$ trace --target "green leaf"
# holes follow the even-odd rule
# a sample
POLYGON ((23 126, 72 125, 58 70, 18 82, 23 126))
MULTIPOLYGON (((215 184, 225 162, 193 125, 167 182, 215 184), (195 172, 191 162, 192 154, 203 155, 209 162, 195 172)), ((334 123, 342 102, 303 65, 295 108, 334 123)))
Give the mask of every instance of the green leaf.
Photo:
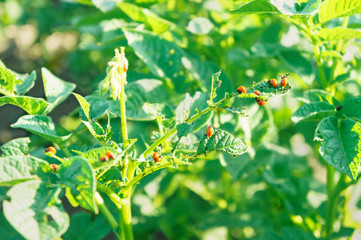
MULTIPOLYGON (((186 93, 179 103, 175 111, 175 118, 178 123, 180 123, 186 120, 187 120, 187 118, 192 116, 200 111, 201 111, 207 107, 207 100, 208 96, 206 93, 196 92, 192 98, 189 94, 190 93, 186 93)), ((212 116, 212 112, 210 112, 205 114, 193 122, 195 123, 195 124, 193 128, 195 132, 196 131, 208 124, 207 123, 212 116)))
POLYGON ((310 78, 313 80, 314 78, 312 77, 314 73, 312 63, 304 53, 297 50, 283 50, 278 53, 281 58, 293 72, 295 72, 303 78, 306 77, 306 78, 310 78))
POLYGON ((173 23, 161 18, 152 12, 151 12, 148 7, 147 9, 139 7, 133 4, 122 2, 121 2, 117 4, 120 9, 126 14, 134 21, 139 22, 143 22, 147 24, 151 27, 153 32, 159 34, 164 32, 168 30, 172 27, 174 27, 173 23))
POLYGON ((50 104, 49 108, 47 109, 47 113, 48 113, 52 110, 59 104, 65 100, 71 93, 74 89, 75 89, 76 85, 72 83, 64 81, 52 74, 48 69, 44 68, 42 68, 42 75, 45 94, 47 100, 50 104))
MULTIPOLYGON (((109 109, 113 101, 109 101, 100 96, 95 96, 91 95, 85 97, 86 101, 90 104, 90 108, 89 115, 91 118, 92 119, 97 120, 103 116, 109 109)), ((83 120, 86 120, 87 118, 83 112, 81 112, 80 115, 83 120)), ((119 101, 116 102, 120 105, 119 101)))
POLYGON ((357 97, 353 98, 348 98, 341 106, 340 113, 344 115, 357 121, 361 121, 361 97, 357 97))
MULTIPOLYGON (((204 92, 208 91, 211 92, 212 88, 212 82, 211 80, 214 73, 220 71, 220 67, 213 63, 202 59, 197 55, 193 53, 187 53, 182 59, 182 64, 189 72, 193 78, 201 83, 202 91, 204 92)), ((222 79, 221 86, 217 90, 218 96, 212 101, 217 101, 224 97, 225 93, 230 92, 234 89, 233 83, 225 73, 226 72, 221 72, 220 76, 217 76, 222 79)))
POLYGON ((221 163, 222 166, 225 167, 230 174, 234 179, 238 179, 238 177, 242 169, 244 169, 252 160, 252 159, 248 153, 242 155, 234 157, 234 156, 227 154, 222 154, 220 159, 221 163))
POLYGON ((138 57, 144 61, 154 75, 172 82, 175 88, 182 87, 185 80, 185 76, 182 70, 182 58, 184 54, 182 50, 174 43, 170 42, 165 39, 159 37, 150 32, 133 30, 127 29, 123 29, 124 33, 128 41, 129 46, 131 46, 138 57))
POLYGON ((46 116, 32 115, 27 115, 20 117, 17 122, 11 125, 11 127, 16 128, 21 128, 38 135, 49 141, 53 142, 57 142, 57 143, 65 141, 70 138, 71 134, 63 136, 58 134, 55 128, 55 125, 51 118, 46 116))
POLYGON ((300 3, 296 0, 270 0, 270 3, 274 5, 283 15, 291 15, 289 16, 296 15, 309 15, 314 13, 319 9, 321 2, 321 0, 309 0, 305 2, 300 3))
POLYGON ((342 17, 349 16, 361 13, 361 2, 358 0, 325 0, 321 5, 318 12, 319 16, 319 22, 324 23, 336 18, 342 17))
POLYGON ((300 98, 303 102, 307 103, 318 102, 323 102, 328 103, 332 105, 336 106, 340 104, 340 102, 332 96, 332 95, 325 91, 316 89, 312 89, 304 92, 304 96, 301 98, 300 98))
POLYGON ((110 226, 104 219, 103 215, 98 215, 94 216, 84 212, 79 212, 72 215, 70 221, 70 226, 67 232, 61 237, 65 240, 96 240, 103 239, 111 230, 110 226))
POLYGON ((188 30, 194 34, 204 35, 209 34, 209 33, 214 27, 213 23, 207 18, 201 17, 197 17, 193 19, 188 23, 188 30))
POLYGON ((212 73, 212 77, 211 92, 210 97, 208 101, 207 101, 209 105, 212 105, 213 103, 213 99, 217 96, 216 92, 218 87, 221 85, 222 81, 218 79, 220 78, 219 77, 221 73, 221 71, 218 72, 213 74, 212 73))
POLYGON ((111 159, 110 161, 105 163, 105 162, 100 161, 99 159, 107 153, 108 151, 114 154, 116 158, 122 156, 115 149, 108 147, 103 147, 99 148, 94 148, 84 153, 79 151, 74 150, 72 151, 78 154, 92 164, 92 165, 95 169, 106 166, 112 164, 113 164, 113 161, 111 159))
POLYGON ((195 123, 190 124, 184 123, 182 123, 176 126, 177 130, 177 135, 179 139, 183 137, 185 137, 192 131, 194 124, 195 123))
POLYGON ((76 93, 72 93, 77 99, 82 109, 88 120, 89 121, 91 121, 91 119, 89 115, 90 109, 90 105, 86 100, 85 98, 80 95, 76 93))
POLYGON ((69 225, 69 216, 64 210, 58 197, 61 188, 47 187, 38 180, 34 180, 19 184, 13 187, 6 193, 10 200, 5 200, 3 204, 4 208, 4 215, 11 225, 26 239, 39 240, 45 239, 54 240, 60 237, 67 229, 69 225))
POLYGON ((289 83, 282 89, 282 88, 279 83, 275 89, 270 83, 268 83, 269 79, 265 79, 257 83, 253 83, 250 87, 246 89, 247 93, 245 94, 241 93, 243 94, 235 93, 237 94, 239 98, 253 98, 258 97, 258 96, 253 93, 256 89, 257 90, 259 91, 261 95, 259 97, 260 99, 269 98, 278 95, 282 95, 287 94, 292 87, 289 83))
POLYGON ((9 104, 17 106, 21 108, 29 114, 33 115, 36 114, 43 114, 47 108, 48 104, 45 100, 41 98, 37 98, 26 96, 2 96, 4 97, 0 97, 0 106, 7 104, 9 104))
POLYGON ((279 13, 279 12, 276 7, 272 5, 269 1, 270 0, 255 0, 245 4, 236 10, 233 11, 233 13, 237 13, 248 14, 256 13, 260 14, 265 13, 279 13))
POLYGON ((340 28, 334 28, 330 29, 324 28, 319 30, 319 34, 322 40, 327 41, 349 40, 352 39, 360 39, 361 37, 361 31, 356 30, 347 28, 343 28, 339 27, 340 28))
POLYGON ((247 150, 247 146, 238 138, 234 138, 231 134, 226 131, 222 130, 217 130, 210 138, 206 135, 202 138, 199 144, 197 152, 197 155, 204 154, 205 154, 212 151, 224 151, 232 155, 240 155, 246 152, 247 150))
POLYGON ((77 202, 80 206, 95 213, 98 213, 98 207, 95 201, 94 194, 96 190, 96 180, 93 168, 85 159, 75 156, 77 157, 72 157, 67 161, 62 164, 57 171, 60 177, 62 183, 68 187, 70 192, 72 196, 77 202))
POLYGON ((12 73, 7 69, 4 67, 0 67, 0 94, 7 95, 5 96, 11 95, 9 96, 14 95, 15 86, 16 80, 16 75, 12 73))
POLYGON ((348 175, 351 179, 355 181, 357 176, 361 155, 361 124, 350 119, 342 120, 338 120, 335 116, 331 116, 324 119, 319 123, 315 132, 315 136, 314 140, 322 142, 319 151, 321 155, 326 162, 340 171, 348 175))
POLYGON ((317 102, 315 103, 311 103, 302 105, 292 116, 292 121, 296 123, 302 120, 320 120, 328 116, 335 115, 336 111, 335 107, 325 102, 317 102))
POLYGON ((110 140, 112 134, 111 130, 109 114, 108 116, 108 123, 106 131, 105 132, 103 128, 98 122, 92 121, 82 121, 83 124, 87 127, 89 131, 93 136, 95 138, 101 143, 105 143, 110 140))
POLYGON ((4 186, 5 185, 7 186, 16 184, 20 182, 26 181, 32 179, 37 178, 37 171, 43 171, 43 169, 50 168, 47 162, 32 156, 19 155, 21 156, 12 156, 0 157, 0 185, 4 186))
POLYGON ((23 80, 21 84, 18 84, 14 87, 16 88, 16 92, 18 95, 22 95, 28 92, 34 86, 36 78, 36 72, 34 71, 32 71, 31 74, 26 76, 23 80))
POLYGON ((27 137, 23 137, 25 138, 20 138, 14 139, 4 144, 0 147, 2 154, 2 156, 7 156, 22 155, 26 155, 29 151, 29 147, 30 139, 27 137))

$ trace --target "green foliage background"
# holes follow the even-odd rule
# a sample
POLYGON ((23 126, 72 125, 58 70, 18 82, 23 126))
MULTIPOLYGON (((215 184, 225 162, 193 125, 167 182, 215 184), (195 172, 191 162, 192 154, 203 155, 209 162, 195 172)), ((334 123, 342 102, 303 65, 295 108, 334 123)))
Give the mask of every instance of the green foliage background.
MULTIPOLYGON (((333 114, 335 105, 345 102, 344 115, 351 111, 354 101, 346 100, 360 95, 360 57, 360 14, 349 17, 349 32, 331 32, 324 28, 317 29, 327 50, 320 52, 327 62, 338 59, 344 63, 343 73, 335 79, 333 96, 337 99, 313 103, 312 93, 304 93, 310 89, 321 89, 323 84, 317 70, 313 47, 294 25, 278 14, 268 14, 277 11, 273 6, 263 14, 252 14, 256 6, 244 5, 249 1, 227 1, 143 0, 123 2, 115 4, 111 1, 53 1, 37 0, 31 1, 7 0, 0 3, 0 57, 7 67, 17 72, 30 72, 35 69, 40 77, 40 67, 45 67, 57 76, 76 84, 76 92, 86 96, 97 90, 99 82, 104 79, 107 63, 114 54, 114 47, 125 46, 129 63, 127 112, 129 119, 129 138, 142 137, 135 144, 138 152, 142 152, 157 126, 154 120, 154 109, 146 108, 144 103, 150 103, 165 111, 167 107, 175 111, 176 119, 184 116, 182 104, 199 99, 204 105, 211 88, 211 75, 221 69, 221 87, 217 98, 222 98, 225 92, 234 92, 238 85, 249 86, 253 83, 291 73, 287 80, 294 87, 289 94, 270 99, 265 107, 258 106, 253 99, 236 99, 232 106, 244 108, 248 117, 225 112, 206 115, 196 122, 194 128, 205 129, 208 124, 223 129, 244 140, 249 147, 248 153, 235 157, 218 152, 195 160, 192 166, 181 166, 160 171, 148 176, 137 186, 133 201, 134 239, 319 239, 326 217, 326 163, 319 154, 320 145, 314 141, 318 120, 333 114), (346 40, 351 39, 345 47, 342 55, 330 46, 337 40, 346 40), (303 111, 296 110, 305 102, 303 111), (304 118, 317 121, 298 121, 304 118), (237 10, 241 5, 248 9, 237 10)), ((335 218, 341 222, 334 234, 325 239, 347 239, 361 225, 351 214, 360 207, 357 192, 351 190, 339 198, 335 204, 335 218)), ((71 215, 70 227, 62 239, 80 239, 81 234, 96 231, 86 239, 100 239, 109 234, 110 228, 104 227, 104 219, 100 214, 94 218, 83 211, 71 215)), ((76 129, 83 118, 73 96, 50 114, 60 129, 60 138, 66 138, 66 132, 76 129)), ((43 147, 51 143, 32 134, 30 149, 32 155, 53 162, 43 155, 43 147)), ((21 239, 0 213, 0 239, 21 239)), ((85 151, 97 142, 85 131, 70 141, 76 146, 84 146, 85 151)), ((57 105, 41 89, 39 78, 31 95, 46 97, 50 104, 38 103, 45 113, 57 105)), ((193 150, 203 133, 190 135, 180 142, 179 148, 185 151, 193 150)), ((118 105, 97 101, 96 96, 87 96, 88 102, 102 105, 99 109, 117 109, 118 105)), ((330 28, 341 25, 343 20, 320 17, 320 22, 330 28)), ((121 139, 118 120, 111 120, 113 139, 121 139)), ((0 130, 0 142, 10 141, 9 130, 0 130)), ((104 112, 90 112, 93 117, 107 124, 107 118, 101 118, 104 112)), ((0 115, 8 114, 10 108, 0 109, 0 115)), ((5 196, 6 188, 0 190, 0 201, 5 196)), ((330 75, 332 68, 325 65, 326 75, 330 75)), ((39 182, 33 182, 30 189, 39 187, 39 182)), ((255 0, 256 4, 266 4, 266 0, 255 0)), ((52 74, 43 68, 42 75, 52 74)), ((325 135, 320 128, 319 138, 325 135)), ((324 120, 333 121, 332 116, 324 120)), ((13 128, 23 123, 17 122, 13 128)))

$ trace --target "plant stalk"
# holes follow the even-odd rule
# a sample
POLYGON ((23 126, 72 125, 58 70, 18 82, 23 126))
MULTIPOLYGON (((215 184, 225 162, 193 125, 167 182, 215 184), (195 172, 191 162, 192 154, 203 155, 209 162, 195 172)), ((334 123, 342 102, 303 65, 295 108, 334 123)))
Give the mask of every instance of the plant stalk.
POLYGON ((130 198, 131 200, 131 194, 130 194, 124 199, 122 199, 122 206, 120 210, 120 221, 118 222, 121 222, 123 227, 122 228, 121 239, 124 240, 131 240, 135 239, 133 237, 132 223, 131 218, 132 218, 131 213, 131 203, 130 198))

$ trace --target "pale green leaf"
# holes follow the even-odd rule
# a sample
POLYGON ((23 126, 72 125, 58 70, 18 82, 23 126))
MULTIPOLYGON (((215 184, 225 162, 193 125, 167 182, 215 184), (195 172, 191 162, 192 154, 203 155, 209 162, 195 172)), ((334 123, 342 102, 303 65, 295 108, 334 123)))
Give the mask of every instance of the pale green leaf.
POLYGON ((241 6, 241 7, 233 11, 233 13, 251 14, 254 13, 260 14, 263 13, 280 13, 275 6, 272 5, 269 1, 270 0, 254 0, 250 2, 241 6))
MULTIPOLYGON (((175 111, 175 118, 178 123, 180 123, 186 120, 187 120, 187 118, 192 116, 200 111, 204 109, 208 106, 207 104, 208 94, 199 92, 196 92, 192 98, 189 93, 186 93, 177 106, 176 110, 175 111)), ((193 122, 195 123, 195 124, 193 128, 195 132, 196 131, 208 124, 208 120, 212 117, 213 112, 211 110, 210 112, 205 114, 193 122)))
POLYGON ((195 34, 204 35, 209 34, 209 33, 214 27, 213 23, 207 18, 201 17, 197 17, 193 19, 188 23, 188 30, 193 33, 195 34))
POLYGON ((45 94, 47 100, 50 104, 49 108, 48 108, 47 112, 49 112, 66 99, 76 87, 76 85, 72 83, 64 81, 57 77, 53 74, 47 69, 46 68, 42 68, 42 75, 45 94))
POLYGON ((6 68, 4 67, 0 67, 0 94, 6 95, 6 96, 10 95, 10 96, 14 95, 15 86, 16 80, 16 75, 14 74, 6 68))
POLYGON ((5 216, 9 222, 24 238, 34 240, 55 240, 65 233, 69 225, 69 216, 64 210, 58 197, 61 188, 48 187, 39 180, 34 180, 19 184, 13 187, 7 192, 7 197, 11 200, 5 200, 3 203, 5 216))
POLYGON ((355 181, 358 174, 358 170, 361 157, 361 124, 351 119, 339 120, 335 116, 331 116, 324 119, 319 123, 315 132, 315 141, 322 141, 319 151, 324 160, 329 164, 338 170, 348 175, 351 179, 355 181))
POLYGON ((355 30, 356 29, 343 28, 339 27, 341 28, 334 28, 330 29, 324 28, 319 30, 319 34, 322 40, 327 41, 349 40, 352 39, 360 39, 361 37, 361 31, 355 30))
POLYGON ((342 17, 349 16, 361 13, 361 1, 359 0, 325 0, 321 5, 319 9, 319 22, 324 23, 336 18, 342 17))
POLYGON ((148 24, 152 29, 152 31, 158 34, 162 33, 168 30, 172 27, 174 26, 174 24, 162 18, 161 18, 152 12, 148 9, 142 8, 133 4, 128 3, 124 2, 120 2, 119 4, 118 2, 118 7, 134 21, 138 22, 142 22, 148 24))
POLYGON ((28 92, 34 86, 36 78, 36 72, 34 71, 32 71, 30 75, 28 75, 22 79, 24 80, 19 84, 15 86, 16 88, 16 92, 18 95, 22 95, 28 92))
POLYGON ((212 77, 211 92, 210 97, 208 101, 208 102, 211 106, 213 102, 213 99, 217 96, 216 92, 218 87, 220 86, 222 82, 219 78, 219 77, 221 73, 221 71, 218 72, 213 74, 212 73, 212 77))
POLYGON ((66 185, 69 189, 73 197, 78 203, 82 207, 95 213, 98 213, 98 207, 95 201, 94 194, 96 190, 96 180, 93 168, 86 160, 80 157, 76 156, 77 157, 72 157, 67 161, 63 163, 57 171, 62 183, 66 185))
POLYGON ((20 182, 29 180, 37 177, 37 172, 42 170, 42 168, 47 168, 48 163, 45 161, 32 156, 18 155, 20 156, 12 156, 0 157, 0 185, 13 185, 20 182))
POLYGON ((20 117, 17 122, 11 125, 11 127, 16 128, 21 128, 38 135, 44 138, 49 141, 54 142, 62 142, 68 140, 71 135, 71 134, 63 136, 58 134, 55 128, 55 125, 51 118, 46 116, 32 115, 27 115, 20 117))
POLYGON ((297 15, 307 15, 315 13, 319 8, 321 3, 321 0, 309 0, 305 2, 299 3, 299 1, 295 0, 268 0, 284 15, 290 15, 288 16, 297 15))
POLYGON ((73 93, 73 94, 77 99, 82 109, 88 120, 89 122, 91 119, 89 115, 90 109, 90 105, 85 98, 80 95, 76 93, 73 93))
POLYGON ((48 104, 45 100, 41 98, 37 98, 26 96, 2 96, 4 97, 0 97, 0 106, 7 104, 9 104, 17 106, 21 108, 29 114, 33 115, 36 114, 43 114, 47 108, 48 104))
POLYGON ((116 5, 115 1, 113 0, 92 0, 91 2, 99 9, 103 12, 107 12, 113 9, 116 5))
POLYGON ((226 131, 222 130, 216 130, 214 134, 210 137, 206 135, 203 137, 199 144, 197 152, 197 155, 203 154, 207 154, 208 152, 217 151, 224 151, 232 155, 240 155, 246 152, 247 151, 247 147, 243 142, 243 141, 238 138, 234 138, 231 134, 226 131))
POLYGON ((29 147, 30 139, 27 137, 23 137, 25 138, 20 138, 14 139, 4 144, 0 147, 2 154, 2 156, 7 156, 22 155, 26 155, 29 151, 29 147))
POLYGON ((314 102, 312 103, 305 104, 298 108, 297 110, 292 116, 292 121, 296 123, 302 120, 320 120, 328 116, 335 115, 336 111, 335 106, 329 104, 325 102, 314 102))
POLYGON ((252 159, 248 153, 241 155, 237 156, 233 156, 228 154, 222 154, 220 159, 221 163, 222 166, 225 167, 230 174, 234 179, 238 179, 238 175, 240 174, 241 170, 245 168, 252 160, 252 159))

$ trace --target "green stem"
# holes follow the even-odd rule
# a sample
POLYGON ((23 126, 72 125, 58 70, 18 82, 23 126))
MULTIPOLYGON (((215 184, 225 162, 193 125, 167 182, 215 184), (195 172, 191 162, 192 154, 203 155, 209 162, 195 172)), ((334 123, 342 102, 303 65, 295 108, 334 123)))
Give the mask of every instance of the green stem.
MULTIPOLYGON (((330 75, 330 83, 334 82, 335 78, 337 74, 336 70, 337 70, 339 63, 341 62, 340 59, 336 58, 333 63, 331 68, 330 75)), ((335 48, 336 51, 341 53, 344 42, 345 41, 339 40, 335 48)), ((348 24, 349 18, 347 15, 345 18, 344 16, 343 22, 341 26, 342 27, 346 28, 348 24)))
POLYGON ((333 192, 334 188, 334 174, 335 170, 331 165, 327 165, 327 187, 326 185, 327 190, 328 200, 326 206, 326 219, 325 236, 329 236, 332 233, 333 229, 335 210, 335 203, 336 205, 334 194, 333 192))
MULTIPOLYGON (((238 95, 238 93, 234 94, 231 94, 226 97, 223 99, 222 99, 213 105, 208 107, 189 118, 185 121, 188 124, 192 122, 201 116, 216 108, 221 105, 225 102, 229 100, 229 99, 238 95)), ((146 150, 140 155, 143 155, 145 158, 148 155, 158 146, 169 137, 175 133, 177 132, 177 128, 175 127, 172 129, 164 135, 162 136, 155 142, 146 150)))
POLYGON ((71 155, 71 154, 64 144, 62 143, 57 143, 57 144, 59 147, 63 152, 66 158, 70 157, 71 155))
POLYGON ((123 199, 122 200, 122 206, 120 212, 120 216, 119 222, 121 222, 123 226, 122 229, 121 239, 124 240, 133 240, 132 222, 131 219, 131 205, 130 198, 131 200, 131 195, 128 195, 127 198, 123 199))
POLYGON ((119 230, 119 226, 117 222, 109 210, 104 203, 104 201, 100 194, 97 192, 94 193, 95 200, 100 210, 107 220, 112 228, 118 239, 120 239, 119 230))
POLYGON ((132 186, 138 182, 144 177, 156 171, 173 165, 173 163, 172 162, 168 162, 168 163, 158 166, 154 168, 149 169, 143 172, 143 173, 136 176, 126 185, 125 190, 126 191, 132 187, 132 186))
POLYGON ((122 137, 124 145, 124 147, 127 147, 128 143, 128 137, 126 119, 126 113, 125 96, 125 91, 124 86, 123 84, 120 94, 120 111, 121 117, 120 115, 121 125, 122 137))

